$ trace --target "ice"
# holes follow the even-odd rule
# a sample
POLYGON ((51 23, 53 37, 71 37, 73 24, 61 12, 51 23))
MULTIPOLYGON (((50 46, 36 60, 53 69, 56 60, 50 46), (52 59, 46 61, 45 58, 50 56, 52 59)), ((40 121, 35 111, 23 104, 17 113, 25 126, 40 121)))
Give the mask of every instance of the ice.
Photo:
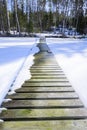
POLYGON ((53 38, 49 38, 46 40, 50 48, 54 54, 58 63, 61 67, 65 73, 69 80, 72 85, 76 91, 82 101, 86 108, 87 106, 87 41, 86 37, 85 39, 75 39, 71 38, 73 39, 66 38, 66 39, 53 38))
POLYGON ((10 89, 10 92, 16 91, 14 90, 18 88, 20 87, 21 87, 21 86, 25 80, 31 78, 31 74, 30 73, 29 68, 32 66, 34 57, 33 55, 40 50, 36 47, 38 40, 38 38, 0 38, 0 106, 1 104, 4 99, 6 95, 9 91, 10 89))
MULTIPOLYGON (((36 45, 38 43, 39 39, 37 38, 0 38, 0 106, 7 93, 12 94, 16 89, 20 88, 24 81, 32 77, 31 76, 29 69, 32 66, 34 58, 34 54, 39 51, 36 45)), ((46 41, 49 46, 54 54, 57 61, 65 73, 68 78, 70 82, 74 88, 85 106, 87 107, 87 38, 83 39, 65 38, 47 38, 46 41)), ((41 36, 42 36, 42 34, 38 34, 41 36)))

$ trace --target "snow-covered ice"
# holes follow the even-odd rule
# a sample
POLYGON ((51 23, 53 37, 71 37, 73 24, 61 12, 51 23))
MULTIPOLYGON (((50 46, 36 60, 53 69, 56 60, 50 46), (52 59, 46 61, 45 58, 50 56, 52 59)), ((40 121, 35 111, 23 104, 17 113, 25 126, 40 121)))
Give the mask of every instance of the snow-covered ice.
MULTIPOLYGON (((33 58, 34 60, 33 54, 39 51, 35 43, 37 43, 39 39, 37 38, 0 38, 0 103, 1 105, 3 99, 10 88, 11 92, 9 94, 13 93, 15 90, 21 86, 23 82, 31 77, 31 75, 29 71, 30 66, 33 64, 33 58)), ((63 70, 74 88, 82 101, 87 108, 87 39, 67 39, 51 38, 47 38, 46 40, 53 53, 54 53, 57 60, 59 64, 63 70)), ((9 99, 5 100, 8 101, 8 100, 9 99)))
POLYGON ((36 46, 36 44, 38 40, 38 38, 0 38, 0 106, 6 94, 9 90, 10 88, 11 92, 10 93, 14 92, 15 90, 16 89, 20 87, 26 79, 27 79, 31 78, 31 74, 30 74, 29 70, 28 70, 33 63, 34 56, 33 58, 34 53, 38 52, 39 50, 36 46))
POLYGON ((49 38, 46 40, 50 48, 54 54, 56 58, 57 61, 65 73, 69 80, 72 85, 76 91, 82 101, 87 108, 87 39, 60 39, 50 38, 49 40, 49 38))

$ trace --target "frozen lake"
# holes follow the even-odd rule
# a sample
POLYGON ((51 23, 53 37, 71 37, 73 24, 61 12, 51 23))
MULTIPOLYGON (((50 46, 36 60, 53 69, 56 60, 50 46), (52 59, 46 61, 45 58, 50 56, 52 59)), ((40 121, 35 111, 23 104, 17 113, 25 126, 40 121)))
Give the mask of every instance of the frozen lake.
POLYGON ((76 91, 82 101, 87 108, 87 39, 59 39, 49 38, 51 39, 47 39, 47 42, 49 46, 53 52, 55 56, 57 61, 62 68, 69 80, 72 85, 76 91))
MULTIPOLYGON (((31 77, 31 75, 29 71, 30 66, 33 64, 34 54, 39 51, 37 47, 36 48, 36 43, 37 43, 39 39, 37 38, 0 38, 0 104, 3 103, 1 102, 10 88, 13 93, 15 89, 20 87, 26 79, 32 78, 31 77)), ((76 91, 82 101, 87 108, 87 39, 67 39, 51 38, 47 38, 46 41, 49 46, 54 54, 59 64, 65 73, 69 80, 72 85, 76 91)))

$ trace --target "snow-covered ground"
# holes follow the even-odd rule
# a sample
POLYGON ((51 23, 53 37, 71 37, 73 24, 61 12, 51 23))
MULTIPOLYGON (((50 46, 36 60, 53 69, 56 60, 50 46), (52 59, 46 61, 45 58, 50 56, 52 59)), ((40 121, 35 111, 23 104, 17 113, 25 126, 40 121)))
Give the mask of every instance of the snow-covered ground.
POLYGON ((21 86, 26 79, 31 78, 31 76, 29 70, 28 70, 33 63, 33 58, 34 60, 33 54, 39 51, 39 50, 36 46, 36 42, 37 44, 38 39, 34 38, 0 38, 0 106, 2 102, 2 101, 9 89, 12 91, 10 92, 14 92, 15 89, 21 86))
POLYGON ((57 61, 61 67, 64 71, 72 85, 76 91, 82 101, 87 108, 87 39, 61 39, 49 38, 46 40, 48 44, 55 56, 57 60, 57 61))
MULTIPOLYGON (((15 89, 21 86, 21 85, 25 80, 30 78, 31 76, 29 70, 30 67, 33 63, 33 58, 34 60, 33 54, 39 51, 35 43, 39 42, 38 41, 38 38, 0 38, 0 105, 2 101, 2 100, 10 88, 13 93, 15 89)), ((81 99, 82 101, 85 105, 87 108, 87 39, 66 39, 48 38, 46 39, 47 43, 55 55, 56 58, 59 64, 64 71, 72 85, 81 99)))

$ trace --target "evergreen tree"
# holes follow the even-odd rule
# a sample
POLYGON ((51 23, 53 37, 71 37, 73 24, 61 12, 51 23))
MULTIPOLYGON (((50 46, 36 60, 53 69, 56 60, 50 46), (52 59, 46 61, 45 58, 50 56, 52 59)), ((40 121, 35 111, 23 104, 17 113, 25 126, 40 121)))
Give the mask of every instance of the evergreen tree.
POLYGON ((47 30, 49 27, 49 16, 47 12, 44 12, 44 14, 42 22, 42 26, 43 30, 47 30))
POLYGON ((33 31, 33 24, 32 17, 32 13, 30 9, 29 20, 29 22, 27 22, 26 29, 26 30, 28 33, 32 33, 33 31))
POLYGON ((18 16, 18 7, 17 0, 14 0, 14 6, 15 16, 17 27, 17 31, 19 32, 19 36, 21 34, 20 30, 20 26, 18 16))
POLYGON ((48 24, 49 28, 54 25, 53 22, 53 15, 52 11, 50 11, 48 17, 48 24))
POLYGON ((87 26, 87 22, 86 13, 84 13, 84 8, 83 10, 84 5, 86 2, 86 0, 10 0, 9 7, 10 5, 11 9, 10 11, 8 5, 8 0, 0 0, 0 31, 3 31, 3 33, 10 33, 10 30, 15 30, 20 34, 24 31, 30 32, 37 31, 42 31, 47 29, 51 27, 52 26, 57 26, 60 24, 64 27, 75 27, 79 33, 84 33, 84 28, 86 28, 87 26), (48 6, 48 10, 47 8, 48 6))
POLYGON ((3 9, 4 11, 3 6, 3 1, 1 0, 0 5, 0 29, 4 34, 5 29, 4 24, 4 15, 3 12, 4 14, 3 9))

